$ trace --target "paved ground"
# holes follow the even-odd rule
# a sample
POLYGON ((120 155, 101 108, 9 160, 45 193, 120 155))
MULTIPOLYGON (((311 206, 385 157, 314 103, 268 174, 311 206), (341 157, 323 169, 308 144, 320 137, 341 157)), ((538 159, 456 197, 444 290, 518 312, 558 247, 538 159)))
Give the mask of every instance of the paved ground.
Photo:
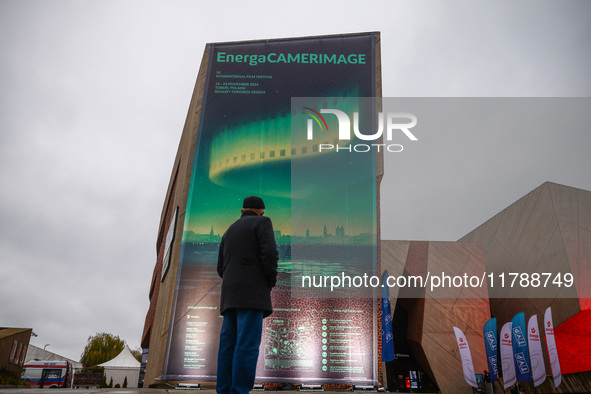
POLYGON ((40 394, 46 392, 49 394, 89 394, 93 393, 112 394, 165 394, 169 393, 180 394, 210 394, 215 393, 215 390, 210 389, 196 390, 192 390, 158 389, 145 388, 113 389, 50 389, 14 388, 5 388, 0 389, 0 393, 12 394, 23 393, 33 393, 40 394))
MULTIPOLYGON (((215 393, 215 388, 204 388, 200 390, 177 390, 173 388, 167 389, 146 388, 106 389, 49 389, 27 388, 0 388, 0 393, 14 394, 21 393, 30 393, 41 394, 45 392, 48 394, 89 394, 93 393, 114 394, 165 394, 169 393, 174 394, 210 394, 215 393)), ((331 394, 353 394, 350 390, 343 389, 338 391, 324 391, 324 393, 331 394)), ((299 394, 299 391, 288 391, 283 393, 299 394)), ((281 393, 281 391, 268 390, 267 393, 281 393)), ((260 391, 253 391, 252 394, 264 394, 260 391)), ((313 394, 322 394, 319 392, 317 393, 310 393, 313 394)))
POLYGON ((216 390, 212 389, 192 390, 175 390, 174 388, 166 389, 144 388, 123 388, 88 389, 73 389, 69 388, 55 389, 23 388, 0 388, 0 393, 4 394, 31 393, 40 394, 44 393, 49 394, 90 394, 94 393, 111 394, 166 394, 170 393, 179 394, 214 394, 216 390))
MULTIPOLYGON (((201 390, 177 390, 173 388, 167 389, 142 388, 114 389, 50 389, 14 388, 0 388, 0 393, 12 394, 23 393, 31 393, 40 394, 46 392, 49 394, 90 394, 94 393, 111 394, 197 394, 214 394, 216 389, 210 388, 205 388, 201 390)), ((335 390, 320 392, 313 392, 309 394, 353 394, 353 392, 346 389, 335 390)), ((283 391, 283 393, 299 394, 299 391, 283 391)), ((267 393, 282 393, 282 391, 278 391, 268 390, 267 393)), ((264 394, 260 391, 255 391, 251 394, 264 394)))
MULTIPOLYGON (((215 386, 205 387, 200 390, 177 390, 172 387, 167 389, 147 388, 128 388, 124 389, 120 388, 102 389, 73 389, 69 388, 65 389, 12 388, 0 387, 0 394, 19 394, 23 393, 34 394, 97 394, 99 393, 104 394, 215 394, 215 386)), ((321 392, 307 392, 310 394, 358 394, 348 389, 332 389, 321 392)), ((271 390, 266 390, 267 394, 295 394, 306 393, 295 390, 291 391, 271 390)), ((265 394, 260 391, 252 391, 251 394, 265 394)))

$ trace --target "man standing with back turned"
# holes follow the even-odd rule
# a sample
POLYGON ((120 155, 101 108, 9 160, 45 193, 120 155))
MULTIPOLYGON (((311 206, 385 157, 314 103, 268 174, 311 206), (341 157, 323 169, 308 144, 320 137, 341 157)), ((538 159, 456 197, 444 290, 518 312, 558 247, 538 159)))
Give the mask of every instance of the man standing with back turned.
POLYGON ((263 200, 255 196, 244 198, 242 216, 227 229, 220 244, 217 268, 218 273, 222 279, 222 287, 220 313, 224 316, 220 338, 216 390, 220 394, 245 394, 253 389, 262 331, 262 319, 272 314, 271 289, 276 285, 278 254, 271 220, 263 216, 265 207, 263 200))

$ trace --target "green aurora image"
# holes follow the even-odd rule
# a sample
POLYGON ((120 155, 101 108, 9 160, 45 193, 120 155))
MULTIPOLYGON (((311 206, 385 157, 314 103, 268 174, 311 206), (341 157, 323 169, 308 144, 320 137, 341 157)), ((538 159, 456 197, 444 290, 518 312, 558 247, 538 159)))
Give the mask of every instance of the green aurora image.
MULTIPOLYGON (((193 170, 195 182, 189 195, 190 209, 186 219, 185 230, 194 234, 210 234, 213 227, 214 234, 220 234, 237 218, 243 197, 257 194, 265 199, 267 207, 266 214, 273 219, 275 229, 282 235, 303 236, 307 233, 322 234, 325 226, 333 230, 342 225, 349 236, 372 232, 375 228, 374 210, 375 192, 375 152, 320 151, 318 145, 324 143, 339 143, 336 120, 328 118, 329 130, 317 130, 313 140, 307 140, 305 127, 309 114, 301 107, 266 114, 250 119, 241 119, 222 125, 202 149, 193 170)), ((353 97, 345 98, 336 98, 309 99, 310 104, 319 107, 335 106, 349 113, 358 112, 357 99, 353 97)), ((340 141, 340 147, 349 145, 340 141)))

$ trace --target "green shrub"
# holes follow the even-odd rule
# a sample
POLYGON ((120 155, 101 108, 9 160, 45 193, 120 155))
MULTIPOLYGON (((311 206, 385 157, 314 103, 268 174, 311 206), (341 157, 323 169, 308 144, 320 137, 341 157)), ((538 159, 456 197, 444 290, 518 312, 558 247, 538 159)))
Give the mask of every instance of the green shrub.
POLYGON ((96 366, 89 366, 91 367, 87 367, 83 368, 81 372, 86 373, 104 373, 104 367, 96 366))

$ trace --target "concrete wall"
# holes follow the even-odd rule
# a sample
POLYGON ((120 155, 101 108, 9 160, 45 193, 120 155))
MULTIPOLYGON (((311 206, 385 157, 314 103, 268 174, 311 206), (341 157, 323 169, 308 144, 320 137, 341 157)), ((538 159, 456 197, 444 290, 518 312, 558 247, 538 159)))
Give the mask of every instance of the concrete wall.
POLYGON ((162 212, 157 243, 157 260, 150 289, 151 303, 146 319, 142 341, 142 347, 148 347, 149 351, 144 383, 145 387, 159 382, 163 368, 175 286, 175 280, 177 273, 184 219, 190 184, 193 160, 201 111, 210 46, 208 45, 205 49, 202 61, 175 160, 162 212), (170 266, 164 279, 161 283, 162 264, 165 238, 174 210, 178 206, 177 226, 172 251, 170 266))
MULTIPOLYGON (((561 333, 560 325, 584 310, 591 310, 591 192, 554 183, 546 182, 499 213, 459 240, 480 243, 484 251, 486 271, 496 273, 551 273, 553 277, 558 274, 573 274, 575 279, 573 287, 555 286, 523 289, 520 293, 500 293, 490 290, 492 316, 497 317, 499 326, 509 321, 518 312, 525 312, 526 318, 537 314, 538 322, 542 321, 546 308, 551 307, 554 326, 557 334, 561 333)), ((588 378, 588 372, 563 376, 563 383, 558 392, 569 392, 570 388, 579 387, 588 378)), ((570 366, 580 364, 577 360, 578 355, 565 353, 566 349, 559 349, 563 373, 568 372, 570 366)), ((549 378, 541 388, 550 389, 551 373, 547 354, 544 350, 544 360, 549 378)), ((588 344, 583 341, 579 350, 584 352, 588 351, 588 344)), ((541 335, 542 348, 546 349, 545 336, 541 335)), ((590 385, 581 391, 577 393, 591 390, 590 385)))
POLYGON ((591 309, 591 192, 552 183, 546 182, 459 240, 480 243, 483 247, 487 272, 503 273, 531 273, 574 273, 576 279, 574 287, 557 287, 539 288, 537 292, 531 287, 517 297, 495 297, 496 292, 491 291, 491 297, 496 299, 491 304, 493 314, 501 321, 509 321, 516 312, 525 311, 528 316, 535 314, 542 317, 547 306, 552 306, 554 325, 558 326, 581 310, 591 309))
MULTIPOLYGON (((472 389, 465 381, 459 352, 453 327, 461 328, 468 340, 476 373, 481 373, 487 368, 482 327, 491 316, 487 290, 485 286, 476 290, 467 288, 429 289, 390 288, 390 294, 393 307, 398 303, 408 312, 408 337, 414 356, 419 362, 424 370, 438 386, 442 393, 471 393, 472 389)), ((391 276, 412 275, 424 277, 444 272, 448 275, 475 275, 480 277, 484 271, 484 258, 482 250, 478 244, 459 242, 393 241, 382 240, 381 246, 382 266, 391 276)))

